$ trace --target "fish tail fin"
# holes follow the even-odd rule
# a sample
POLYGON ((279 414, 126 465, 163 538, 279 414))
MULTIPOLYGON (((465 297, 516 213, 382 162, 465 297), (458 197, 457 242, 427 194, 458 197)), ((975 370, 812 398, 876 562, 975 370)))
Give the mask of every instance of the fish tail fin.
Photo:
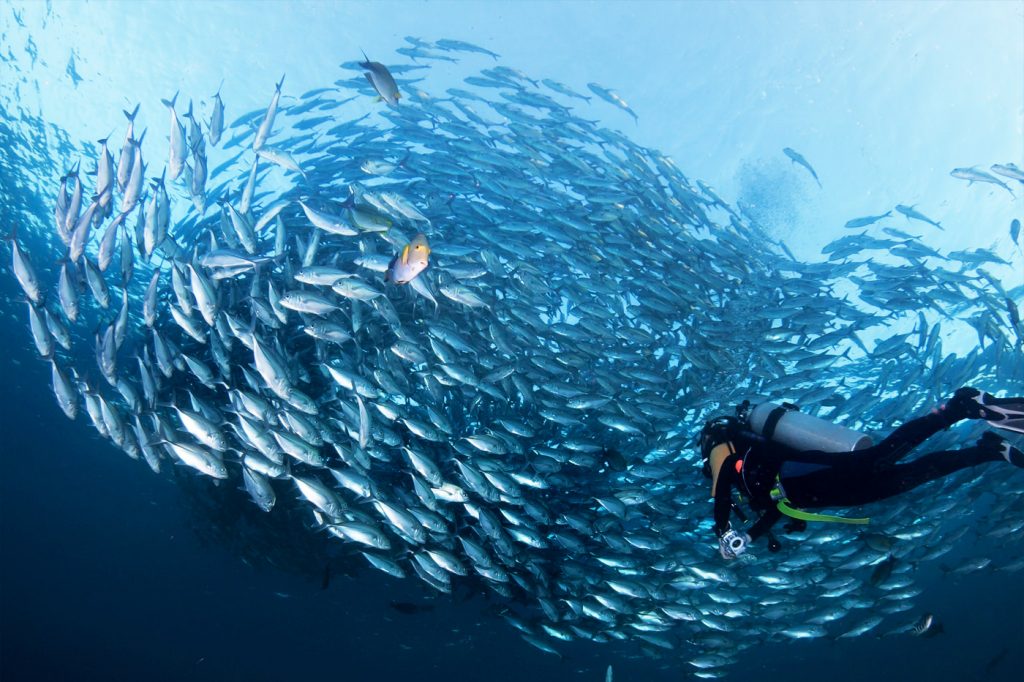
POLYGON ((123 110, 124 115, 125 115, 129 122, 133 122, 138 113, 140 107, 140 103, 138 103, 130 114, 127 110, 123 110))
POLYGON ((189 105, 188 110, 185 115, 186 118, 192 119, 193 117, 193 102, 191 98, 189 101, 189 105))
POLYGON ((223 77, 222 80, 219 85, 217 90, 213 96, 214 97, 219 97, 219 94, 222 88, 224 81, 223 77))
POLYGON ((165 180, 167 169, 166 165, 158 181, 156 181, 156 184, 163 185, 165 184, 165 180))
POLYGON ((284 82, 286 74, 282 74, 282 76, 279 82, 277 82, 276 87, 276 91, 280 92, 284 82))
POLYGON ((175 106, 180 90, 169 100, 163 99, 161 100, 164 105, 173 110, 175 106))

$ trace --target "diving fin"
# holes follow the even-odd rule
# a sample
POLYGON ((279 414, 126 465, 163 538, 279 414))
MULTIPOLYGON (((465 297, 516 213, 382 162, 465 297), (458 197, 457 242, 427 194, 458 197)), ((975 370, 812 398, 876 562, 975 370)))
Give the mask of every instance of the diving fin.
POLYGON ((986 431, 976 443, 979 448, 995 452, 1008 462, 1019 468, 1024 468, 1024 452, 1013 446, 1005 439, 991 431, 986 431))
POLYGON ((986 392, 970 387, 964 387, 957 390, 945 408, 953 408, 957 417, 953 420, 964 418, 986 420, 992 427, 1024 434, 1024 397, 1014 397, 998 398, 986 392))
POLYGON ((1018 433, 1024 434, 1024 398, 1019 397, 1007 398, 997 398, 983 392, 979 397, 986 421, 993 427, 1018 433))
POLYGON ((1017 433, 1024 434, 1024 405, 1020 405, 1020 411, 1009 414, 1005 416, 1000 420, 988 420, 988 424, 996 428, 1017 433))

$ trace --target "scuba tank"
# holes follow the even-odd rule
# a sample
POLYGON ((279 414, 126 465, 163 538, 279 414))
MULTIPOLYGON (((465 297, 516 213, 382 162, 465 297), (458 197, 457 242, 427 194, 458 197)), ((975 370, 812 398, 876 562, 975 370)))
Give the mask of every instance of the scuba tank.
POLYGON ((747 400, 737 408, 737 417, 755 433, 767 439, 775 441, 799 451, 848 452, 871 447, 873 442, 870 437, 862 433, 798 411, 797 407, 789 403, 780 404, 767 402, 752 406, 747 400))

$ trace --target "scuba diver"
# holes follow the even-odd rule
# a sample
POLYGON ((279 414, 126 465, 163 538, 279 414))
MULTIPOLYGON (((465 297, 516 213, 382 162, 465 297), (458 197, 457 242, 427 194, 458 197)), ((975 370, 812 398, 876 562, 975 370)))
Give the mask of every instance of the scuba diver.
POLYGON ((928 453, 906 463, 897 462, 927 438, 963 419, 982 419, 999 428, 1024 434, 1024 397, 998 398, 971 387, 958 389, 948 402, 924 416, 908 421, 875 446, 866 435, 797 411, 795 406, 763 403, 752 408, 748 400, 738 407, 736 417, 718 417, 705 423, 700 438, 704 475, 710 479, 714 508, 714 527, 722 557, 730 561, 746 551, 748 543, 767 534, 770 552, 781 548, 770 529, 784 515, 792 517, 785 530, 804 531, 807 520, 862 524, 869 520, 804 512, 812 508, 857 506, 891 497, 966 468, 1001 459, 1024 469, 1024 453, 993 432, 985 432, 972 448, 928 453), (760 517, 745 533, 733 529, 729 520, 732 510, 745 522, 742 510, 731 500, 735 488, 760 517))

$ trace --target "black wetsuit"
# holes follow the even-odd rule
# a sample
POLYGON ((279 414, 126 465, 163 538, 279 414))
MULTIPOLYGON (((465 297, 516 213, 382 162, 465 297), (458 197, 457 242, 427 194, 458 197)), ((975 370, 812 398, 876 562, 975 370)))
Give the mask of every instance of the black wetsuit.
POLYGON ((906 463, 896 463, 923 441, 958 420, 938 411, 907 422, 878 444, 866 449, 850 452, 798 451, 750 433, 739 435, 732 440, 734 452, 725 459, 718 474, 714 504, 715 531, 719 536, 728 528, 733 488, 740 491, 754 510, 762 515, 748 531, 751 538, 755 539, 767 532, 783 516, 770 496, 778 476, 791 506, 799 509, 856 506, 891 497, 964 468, 1003 458, 998 452, 974 446, 957 450, 928 453, 906 463))

